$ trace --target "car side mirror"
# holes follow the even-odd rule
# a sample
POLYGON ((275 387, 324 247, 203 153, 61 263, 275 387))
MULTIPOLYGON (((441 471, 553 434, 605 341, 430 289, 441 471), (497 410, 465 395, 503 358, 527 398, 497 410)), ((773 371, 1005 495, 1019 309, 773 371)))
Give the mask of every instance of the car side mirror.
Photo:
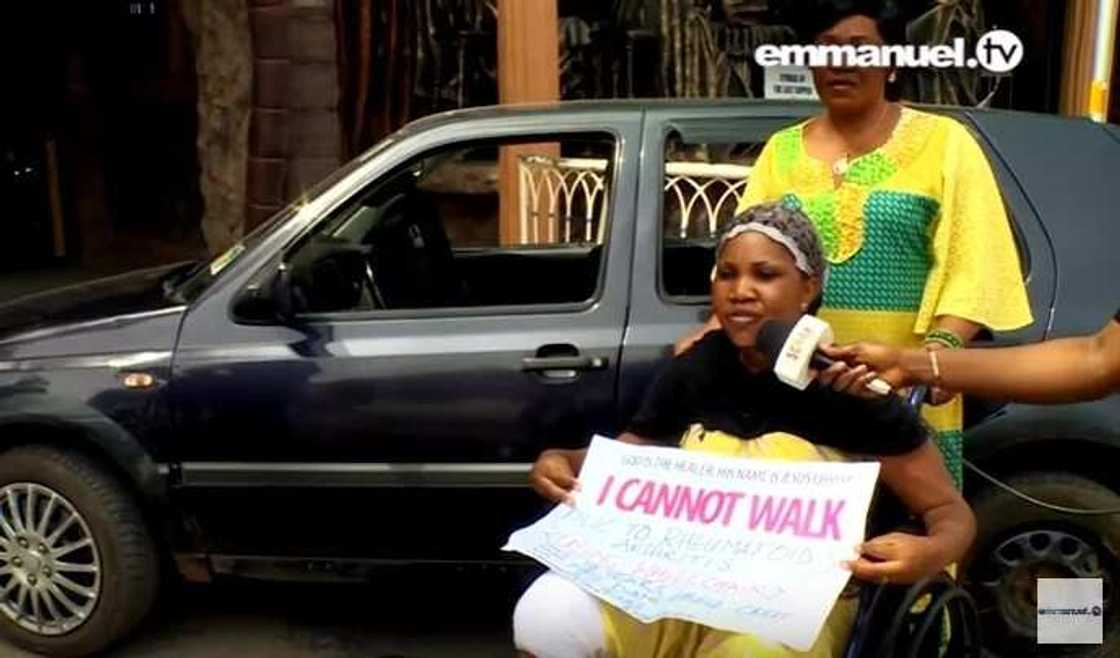
POLYGON ((368 266, 368 258, 372 248, 367 245, 355 244, 340 239, 317 237, 304 244, 288 258, 284 258, 274 271, 263 276, 246 287, 234 304, 233 313, 239 321, 257 324, 292 323, 300 313, 330 312, 349 310, 360 301, 364 273, 368 266))
POLYGON ((252 324, 273 324, 278 322, 286 324, 292 321, 295 316, 291 282, 290 267, 287 263, 281 263, 274 271, 249 284, 236 298, 232 308, 232 312, 237 321, 252 324))
POLYGON ((298 249, 279 271, 274 281, 274 294, 280 312, 290 318, 301 313, 328 313, 355 310, 360 304, 369 266, 369 259, 372 247, 333 237, 316 236, 298 249))
POLYGON ((276 317, 283 322, 291 322, 295 316, 295 306, 293 298, 293 290, 291 282, 291 266, 287 263, 281 262, 275 275, 271 280, 271 288, 270 295, 276 317))

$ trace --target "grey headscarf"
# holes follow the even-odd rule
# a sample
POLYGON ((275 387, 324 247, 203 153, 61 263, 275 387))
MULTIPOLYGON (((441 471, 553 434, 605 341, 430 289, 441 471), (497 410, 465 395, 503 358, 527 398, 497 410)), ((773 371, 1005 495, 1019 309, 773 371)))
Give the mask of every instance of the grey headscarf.
POLYGON ((799 270, 809 276, 819 277, 823 289, 827 279, 829 266, 819 237, 810 219, 799 209, 778 203, 765 203, 752 206, 736 216, 721 230, 715 253, 717 262, 726 242, 746 232, 758 232, 781 244, 791 253, 799 270))

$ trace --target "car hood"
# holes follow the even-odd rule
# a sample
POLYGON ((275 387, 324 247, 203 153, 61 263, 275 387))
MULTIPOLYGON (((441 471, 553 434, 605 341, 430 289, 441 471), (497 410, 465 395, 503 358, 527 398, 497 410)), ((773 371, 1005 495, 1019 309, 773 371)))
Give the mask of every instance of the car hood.
POLYGON ((0 340, 40 329, 73 325, 125 315, 140 314, 182 306, 181 302, 169 299, 163 290, 163 281, 190 266, 190 262, 135 271, 26 296, 0 305, 0 340))

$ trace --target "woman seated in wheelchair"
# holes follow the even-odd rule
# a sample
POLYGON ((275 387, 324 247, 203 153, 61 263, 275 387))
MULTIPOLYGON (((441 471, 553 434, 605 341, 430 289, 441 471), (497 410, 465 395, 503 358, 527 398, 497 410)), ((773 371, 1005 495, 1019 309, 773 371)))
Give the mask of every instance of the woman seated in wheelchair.
MULTIPOLYGON (((759 325, 769 317, 791 322, 819 306, 827 265, 820 242, 808 218, 801 211, 774 204, 750 207, 725 227, 718 242, 711 291, 713 308, 722 328, 711 332, 668 364, 651 386, 639 410, 619 440, 761 459, 816 460, 879 459, 881 481, 925 525, 925 535, 891 532, 865 542, 847 566, 856 578, 839 598, 814 646, 805 653, 750 635, 722 631, 675 619, 646 624, 595 598, 554 573, 543 574, 523 593, 514 613, 514 639, 519 655, 541 658, 663 658, 689 656, 704 658, 839 657, 845 652, 857 610, 859 583, 912 583, 937 574, 963 557, 975 535, 975 520, 944 465, 924 423, 899 395, 868 399, 814 383, 803 392, 779 382, 769 369, 766 358, 754 348, 759 325)), ((549 450, 541 454, 531 474, 534 489, 550 500, 565 502, 575 487, 586 450, 549 450)), ((845 373, 852 392, 866 383, 865 370, 845 373)))

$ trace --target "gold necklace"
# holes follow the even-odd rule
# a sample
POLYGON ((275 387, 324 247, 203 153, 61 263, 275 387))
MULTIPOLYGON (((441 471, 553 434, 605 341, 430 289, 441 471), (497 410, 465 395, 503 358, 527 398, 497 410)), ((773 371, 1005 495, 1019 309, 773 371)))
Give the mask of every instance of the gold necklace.
MULTIPOLYGON (((831 169, 835 178, 843 178, 850 168, 850 153, 846 151, 837 160, 833 162, 831 169)), ((881 125, 884 118, 889 114, 891 106, 890 103, 886 103, 882 112, 873 125, 876 129, 881 125)))

